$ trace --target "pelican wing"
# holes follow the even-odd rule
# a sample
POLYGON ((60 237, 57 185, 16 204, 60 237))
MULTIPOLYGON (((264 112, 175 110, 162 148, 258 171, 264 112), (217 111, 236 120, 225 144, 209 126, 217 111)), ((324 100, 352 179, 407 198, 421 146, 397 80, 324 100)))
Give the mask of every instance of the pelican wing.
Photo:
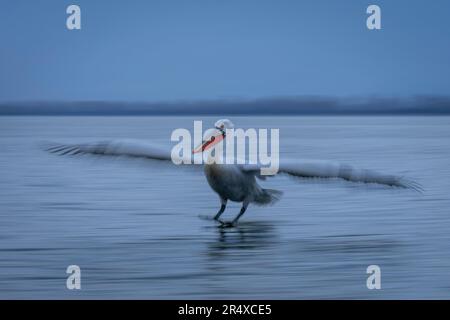
MULTIPOLYGON (((334 178, 341 179, 352 182, 373 183, 397 187, 414 189, 418 191, 422 190, 421 186, 417 183, 401 176, 392 175, 380 173, 376 171, 356 168, 352 166, 331 161, 311 160, 287 160, 281 162, 279 167, 278 174, 285 174, 296 177, 303 178, 334 178)), ((244 172, 251 172, 261 178, 265 178, 260 173, 261 165, 243 165, 241 167, 244 172)))
POLYGON ((125 156, 158 160, 171 160, 171 155, 170 151, 164 149, 145 142, 133 140, 112 140, 95 143, 87 144, 46 144, 43 148, 49 152, 61 155, 74 155, 87 154, 111 156, 125 156))

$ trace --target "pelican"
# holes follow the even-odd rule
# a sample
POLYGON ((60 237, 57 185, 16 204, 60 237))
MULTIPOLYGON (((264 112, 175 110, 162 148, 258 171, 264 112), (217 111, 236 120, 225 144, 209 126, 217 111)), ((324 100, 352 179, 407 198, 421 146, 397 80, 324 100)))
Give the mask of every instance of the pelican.
MULTIPOLYGON (((246 211, 250 203, 262 206, 271 205, 280 199, 282 192, 278 190, 261 188, 256 179, 263 180, 267 177, 260 174, 260 166, 253 164, 227 164, 207 161, 204 165, 204 173, 210 187, 218 194, 220 201, 220 207, 213 219, 227 226, 234 226, 246 211), (240 211, 231 222, 225 222, 219 219, 226 209, 228 201, 243 203, 240 211)), ((300 178, 328 178, 341 179, 356 183, 374 183, 393 187, 408 188, 421 192, 421 186, 415 182, 396 175, 383 174, 375 171, 355 168, 349 165, 328 161, 306 160, 295 160, 283 159, 280 163, 278 173, 300 178)), ((61 155, 72 155, 89 154, 107 156, 123 156, 143 158, 153 160, 162 160, 169 161, 173 160, 170 152, 145 142, 132 140, 111 140, 102 142, 85 144, 58 144, 46 145, 45 149, 50 152, 61 155)), ((214 146, 224 141, 226 129, 234 128, 233 123, 227 119, 221 119, 216 122, 213 128, 206 132, 202 143, 191 151, 194 153, 201 153, 210 152, 214 146)))

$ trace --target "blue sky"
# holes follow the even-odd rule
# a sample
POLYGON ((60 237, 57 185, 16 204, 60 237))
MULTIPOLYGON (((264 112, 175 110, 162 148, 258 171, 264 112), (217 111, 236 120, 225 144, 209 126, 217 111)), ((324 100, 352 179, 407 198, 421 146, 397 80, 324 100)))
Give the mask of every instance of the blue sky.
POLYGON ((159 101, 311 95, 344 96, 378 95, 387 96, 404 96, 421 94, 450 95, 450 0, 424 1, 391 0, 387 1, 335 0, 279 1, 250 0, 132 1, 80 0, 4 1, 0 5, 0 101, 47 100, 94 100, 159 101), (77 3, 82 9, 82 30, 70 31, 66 29, 66 6, 77 3), (369 31, 366 27, 366 9, 369 4, 378 4, 382 11, 382 31, 369 31))

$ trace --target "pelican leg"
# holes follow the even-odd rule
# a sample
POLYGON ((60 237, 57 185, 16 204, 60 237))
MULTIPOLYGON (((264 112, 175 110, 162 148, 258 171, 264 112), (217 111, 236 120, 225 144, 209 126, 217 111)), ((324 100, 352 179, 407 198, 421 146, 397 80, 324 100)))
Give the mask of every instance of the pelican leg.
POLYGON ((221 206, 219 210, 216 215, 215 214, 214 220, 219 220, 219 218, 223 212, 224 212, 226 207, 227 201, 226 199, 222 199, 221 197, 221 206))
POLYGON ((239 214, 235 217, 231 223, 233 225, 235 225, 238 221, 240 217, 244 214, 248 206, 249 202, 244 202, 243 205, 240 210, 239 214))

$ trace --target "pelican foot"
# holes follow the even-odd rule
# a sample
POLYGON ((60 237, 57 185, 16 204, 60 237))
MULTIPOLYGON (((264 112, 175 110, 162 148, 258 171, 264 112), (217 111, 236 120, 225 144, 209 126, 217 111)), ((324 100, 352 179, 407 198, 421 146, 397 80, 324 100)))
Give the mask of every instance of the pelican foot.
POLYGON ((236 226, 236 223, 234 222, 228 222, 220 220, 216 220, 220 223, 220 228, 231 228, 236 226))

